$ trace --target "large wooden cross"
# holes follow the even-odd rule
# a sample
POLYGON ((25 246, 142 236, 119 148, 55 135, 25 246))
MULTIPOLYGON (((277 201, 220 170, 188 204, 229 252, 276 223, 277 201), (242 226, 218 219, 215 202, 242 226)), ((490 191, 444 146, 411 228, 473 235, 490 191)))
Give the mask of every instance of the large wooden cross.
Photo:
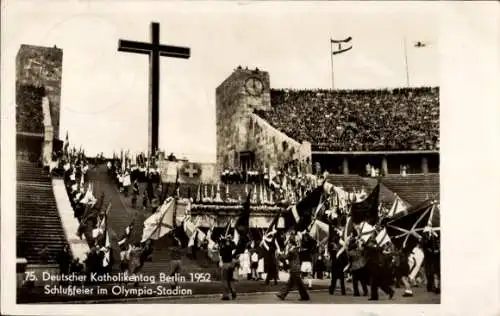
POLYGON ((159 91, 160 75, 159 70, 160 56, 167 57, 171 57, 188 59, 190 56, 190 48, 165 45, 160 44, 159 35, 159 23, 153 22, 151 24, 151 43, 123 40, 119 40, 118 47, 118 51, 145 54, 149 55, 150 76, 149 89, 149 142, 148 146, 151 154, 154 155, 158 149, 159 135, 159 91))

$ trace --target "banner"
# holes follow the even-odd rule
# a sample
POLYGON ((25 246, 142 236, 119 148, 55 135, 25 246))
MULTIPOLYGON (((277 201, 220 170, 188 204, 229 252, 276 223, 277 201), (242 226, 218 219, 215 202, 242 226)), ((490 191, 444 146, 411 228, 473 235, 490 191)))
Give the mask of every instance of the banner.
POLYGON ((200 184, 200 183, 209 184, 219 183, 220 175, 216 174, 215 164, 211 163, 201 163, 182 161, 175 162, 163 160, 164 161, 158 161, 158 167, 161 177, 163 183, 174 183, 179 172, 179 183, 200 184))

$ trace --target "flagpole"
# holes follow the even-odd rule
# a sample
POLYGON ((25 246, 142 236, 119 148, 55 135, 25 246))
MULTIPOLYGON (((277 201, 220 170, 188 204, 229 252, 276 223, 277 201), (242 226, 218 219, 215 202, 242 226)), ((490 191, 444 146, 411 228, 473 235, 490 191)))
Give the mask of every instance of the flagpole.
POLYGON ((332 90, 334 90, 334 76, 333 61, 333 57, 332 42, 332 38, 330 41, 330 45, 331 53, 330 51, 331 63, 331 74, 332 86, 332 90))
POLYGON ((403 41, 404 51, 405 62, 406 78, 406 84, 409 89, 410 86, 409 69, 408 65, 407 50, 406 38, 405 36, 403 41))

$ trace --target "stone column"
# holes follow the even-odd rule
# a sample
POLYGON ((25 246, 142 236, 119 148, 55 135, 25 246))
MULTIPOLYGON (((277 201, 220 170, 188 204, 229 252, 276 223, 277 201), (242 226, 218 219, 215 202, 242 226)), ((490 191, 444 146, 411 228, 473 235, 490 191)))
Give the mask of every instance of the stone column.
POLYGON ((388 175, 388 168, 387 157, 385 156, 382 157, 381 166, 381 175, 385 176, 388 175))
POLYGON ((422 161, 421 165, 422 173, 424 174, 428 174, 429 171, 428 166, 428 162, 427 157, 422 157, 422 161))
POLYGON ((346 175, 349 174, 349 169, 348 158, 346 157, 343 158, 342 173, 346 175))

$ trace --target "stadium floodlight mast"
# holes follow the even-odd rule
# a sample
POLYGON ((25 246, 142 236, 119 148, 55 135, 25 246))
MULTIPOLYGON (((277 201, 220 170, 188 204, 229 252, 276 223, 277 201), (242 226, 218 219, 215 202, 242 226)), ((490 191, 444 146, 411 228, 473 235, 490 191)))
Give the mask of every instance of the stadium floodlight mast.
POLYGON ((350 43, 352 39, 350 36, 343 40, 335 40, 331 38, 330 37, 331 51, 331 66, 332 76, 331 74, 332 82, 332 91, 334 88, 334 75, 333 60, 333 56, 336 55, 344 53, 352 49, 352 45, 348 46, 350 43))

